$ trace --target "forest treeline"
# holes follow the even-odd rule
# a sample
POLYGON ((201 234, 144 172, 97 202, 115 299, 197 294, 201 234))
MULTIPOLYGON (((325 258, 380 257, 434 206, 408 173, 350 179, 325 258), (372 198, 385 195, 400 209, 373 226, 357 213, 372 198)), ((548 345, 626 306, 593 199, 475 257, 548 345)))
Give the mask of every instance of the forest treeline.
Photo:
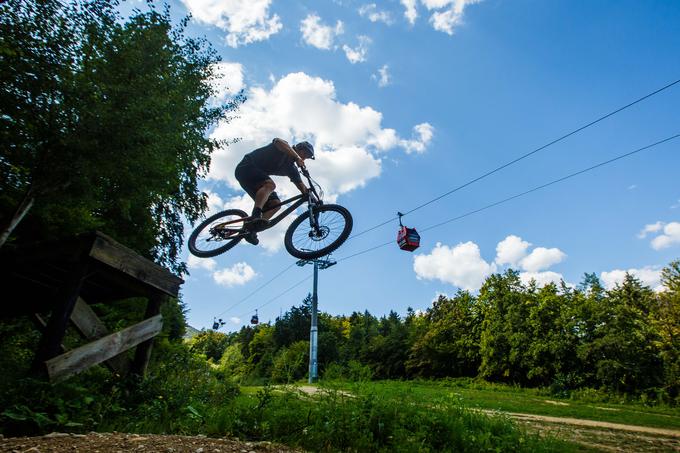
MULTIPOLYGON (((531 386, 551 387, 555 392, 589 388, 677 404, 680 387, 680 261, 674 261, 662 271, 663 292, 655 292, 631 275, 613 289, 606 290, 595 274, 586 274, 580 286, 523 284, 514 270, 488 277, 477 295, 462 290, 452 297, 440 296, 424 313, 411 310, 403 317, 394 312, 379 318, 368 311, 336 316, 325 313, 319 314, 319 368, 322 378, 385 379, 476 377, 490 381, 531 386)), ((225 374, 238 380, 269 379, 285 381, 303 378, 307 372, 309 348, 310 305, 308 297, 301 305, 292 308, 273 322, 242 327, 240 331, 228 334, 206 330, 191 340, 192 349, 203 354, 225 374)))

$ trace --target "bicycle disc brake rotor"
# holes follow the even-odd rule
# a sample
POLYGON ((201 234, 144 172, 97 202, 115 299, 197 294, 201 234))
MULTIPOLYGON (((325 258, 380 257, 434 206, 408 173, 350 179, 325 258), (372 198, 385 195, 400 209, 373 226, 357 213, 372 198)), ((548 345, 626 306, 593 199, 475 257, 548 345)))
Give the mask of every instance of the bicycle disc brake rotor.
POLYGON ((319 226, 321 227, 314 228, 309 231, 309 237, 314 241, 320 241, 326 238, 330 234, 330 230, 331 229, 326 226, 319 226))

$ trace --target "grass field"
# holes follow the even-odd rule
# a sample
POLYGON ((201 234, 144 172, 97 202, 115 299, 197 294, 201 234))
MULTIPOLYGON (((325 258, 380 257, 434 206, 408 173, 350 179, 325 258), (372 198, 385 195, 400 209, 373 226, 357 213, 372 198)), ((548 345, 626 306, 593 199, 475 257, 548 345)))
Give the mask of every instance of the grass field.
MULTIPOLYGON (((368 386, 375 389, 388 388, 399 390, 402 398, 405 397, 414 402, 427 402, 448 394, 465 406, 480 409, 532 414, 556 417, 566 417, 625 424, 680 430, 680 408, 650 407, 637 404, 623 404, 594 402, 566 399, 559 399, 541 394, 540 390, 472 382, 465 380, 451 380, 438 382, 420 381, 383 381, 359 384, 359 386, 368 386)), ((351 390, 357 388, 357 384, 344 383, 339 386, 351 390)))
POLYGON ((241 394, 234 403, 208 418, 206 427, 208 435, 229 435, 241 438, 272 440, 314 451, 342 451, 429 452, 442 451, 497 452, 501 451, 558 452, 595 451, 587 447, 559 439, 551 433, 539 433, 526 429, 505 416, 489 416, 467 408, 455 395, 445 391, 419 395, 403 383, 392 382, 356 385, 342 384, 346 389, 322 387, 318 391, 300 392, 291 387, 264 388, 260 387, 241 387, 241 394))

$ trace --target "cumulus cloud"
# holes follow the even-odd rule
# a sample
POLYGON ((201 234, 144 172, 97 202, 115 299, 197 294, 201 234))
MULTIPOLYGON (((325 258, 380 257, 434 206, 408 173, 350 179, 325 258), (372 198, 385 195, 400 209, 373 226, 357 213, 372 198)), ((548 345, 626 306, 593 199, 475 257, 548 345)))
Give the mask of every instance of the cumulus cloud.
POLYGON ((241 323, 241 319, 237 317, 232 317, 228 319, 234 324, 238 324, 237 325, 241 323))
POLYGON ((189 255, 187 264, 190 269, 202 269, 210 271, 214 270, 217 264, 215 260, 211 258, 199 258, 193 255, 189 255))
POLYGON ((496 269, 495 265, 486 262, 481 256, 479 247, 474 242, 467 242, 451 247, 437 243, 435 247, 430 254, 417 255, 414 259, 414 270, 418 279, 439 280, 467 290, 473 291, 479 289, 486 277, 492 274, 496 269))
POLYGON ((416 0, 401 0, 401 4, 405 7, 404 15, 410 24, 413 25, 415 22, 418 16, 416 5, 416 0))
POLYGON ((358 38, 358 45, 355 47, 351 47, 345 44, 342 48, 348 60, 353 64, 366 61, 367 58, 368 48, 372 40, 367 36, 361 35, 358 38))
POLYGON ((663 229, 664 225, 664 223, 660 221, 657 221, 657 222, 653 224, 649 224, 645 225, 643 229, 638 234, 638 238, 642 239, 646 237, 647 235, 651 233, 655 233, 663 229))
MULTIPOLYGON (((218 125, 211 137, 218 139, 243 138, 239 142, 215 151, 212 156, 209 179, 224 181, 234 189, 241 190, 233 174, 235 167, 244 154, 269 143, 275 136, 293 141, 308 140, 315 144, 316 159, 307 164, 312 174, 324 188, 330 200, 338 195, 361 187, 381 174, 381 161, 375 154, 400 147, 407 152, 427 147, 434 129, 426 123, 415 127, 417 143, 402 139, 395 130, 382 127, 382 114, 368 106, 362 107, 352 102, 344 103, 337 100, 333 82, 301 73, 291 73, 277 81, 270 90, 260 87, 250 88, 247 93, 248 99, 239 110, 239 115, 230 122, 218 125)), ((284 196, 294 194, 295 187, 284 178, 274 177, 278 192, 284 196)))
POLYGON ((535 282, 538 287, 542 287, 552 283, 559 285, 564 278, 562 274, 551 271, 546 271, 542 272, 522 272, 518 275, 523 284, 528 285, 533 281, 535 282))
POLYGON ((372 22, 382 22, 388 25, 392 23, 392 19, 389 13, 390 12, 378 10, 377 6, 375 3, 365 4, 358 9, 360 16, 368 18, 372 22))
POLYGON ((421 2, 432 14, 430 18, 430 22, 435 30, 443 32, 452 35, 457 27, 463 23, 463 17, 466 7, 472 4, 478 3, 482 0, 421 0, 421 2))
POLYGON ((335 37, 343 33, 343 23, 339 19, 334 27, 323 24, 320 17, 315 14, 309 14, 306 18, 301 21, 300 30, 302 33, 304 42, 319 49, 328 50, 332 48, 335 37))
POLYGON ((213 278, 216 283, 222 286, 230 287, 243 285, 254 278, 257 274, 251 266, 244 262, 239 262, 232 266, 232 267, 219 270, 213 273, 213 278))
POLYGON ((531 245, 530 243, 515 235, 508 235, 505 239, 498 243, 496 249, 497 255, 495 261, 498 265, 502 265, 506 264, 512 266, 517 266, 522 259, 527 255, 528 249, 531 245))
POLYGON ((663 234, 656 237, 652 240, 651 245, 655 250, 659 250, 680 244, 680 222, 670 222, 672 223, 665 224, 663 228, 663 234))
POLYGON ((562 261, 566 258, 566 254, 557 248, 551 248, 537 247, 527 256, 520 261, 520 265, 523 270, 530 272, 537 272, 548 268, 562 261))
POLYGON ((624 280, 626 273, 630 274, 637 278, 645 285, 650 287, 656 291, 661 291, 663 288, 661 284, 661 268, 657 266, 647 266, 639 269, 632 268, 627 270, 617 269, 607 272, 602 272, 600 278, 606 289, 613 289, 617 284, 621 284, 624 280))
POLYGON ((198 22, 216 26, 227 32, 226 43, 233 48, 259 41, 263 41, 281 30, 282 26, 279 16, 275 14, 271 15, 269 11, 271 0, 182 0, 183 3, 198 22))
POLYGON ((212 101, 215 104, 221 104, 238 94, 245 86, 244 81, 243 68, 240 63, 228 62, 220 62, 213 65, 214 77, 210 82, 215 92, 212 101))
POLYGON ((424 153, 434 134, 434 127, 428 123, 422 123, 414 126, 412 139, 408 140, 400 140, 400 146, 408 153, 424 153))
POLYGON ((384 87, 389 85, 391 80, 388 65, 384 65, 378 69, 378 73, 371 76, 372 79, 377 81, 379 87, 384 87))

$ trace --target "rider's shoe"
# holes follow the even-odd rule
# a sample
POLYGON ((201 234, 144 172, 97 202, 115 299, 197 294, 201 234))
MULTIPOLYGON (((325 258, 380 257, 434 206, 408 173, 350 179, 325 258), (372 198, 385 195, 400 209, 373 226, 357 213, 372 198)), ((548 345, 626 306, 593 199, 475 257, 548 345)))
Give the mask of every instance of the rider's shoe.
POLYGON ((259 244, 259 240, 256 233, 253 231, 251 231, 251 232, 243 238, 249 243, 253 245, 257 245, 259 244))
POLYGON ((250 219, 245 225, 246 228, 251 231, 254 232, 260 231, 266 229, 269 225, 269 220, 263 218, 261 209, 254 208, 250 219))

